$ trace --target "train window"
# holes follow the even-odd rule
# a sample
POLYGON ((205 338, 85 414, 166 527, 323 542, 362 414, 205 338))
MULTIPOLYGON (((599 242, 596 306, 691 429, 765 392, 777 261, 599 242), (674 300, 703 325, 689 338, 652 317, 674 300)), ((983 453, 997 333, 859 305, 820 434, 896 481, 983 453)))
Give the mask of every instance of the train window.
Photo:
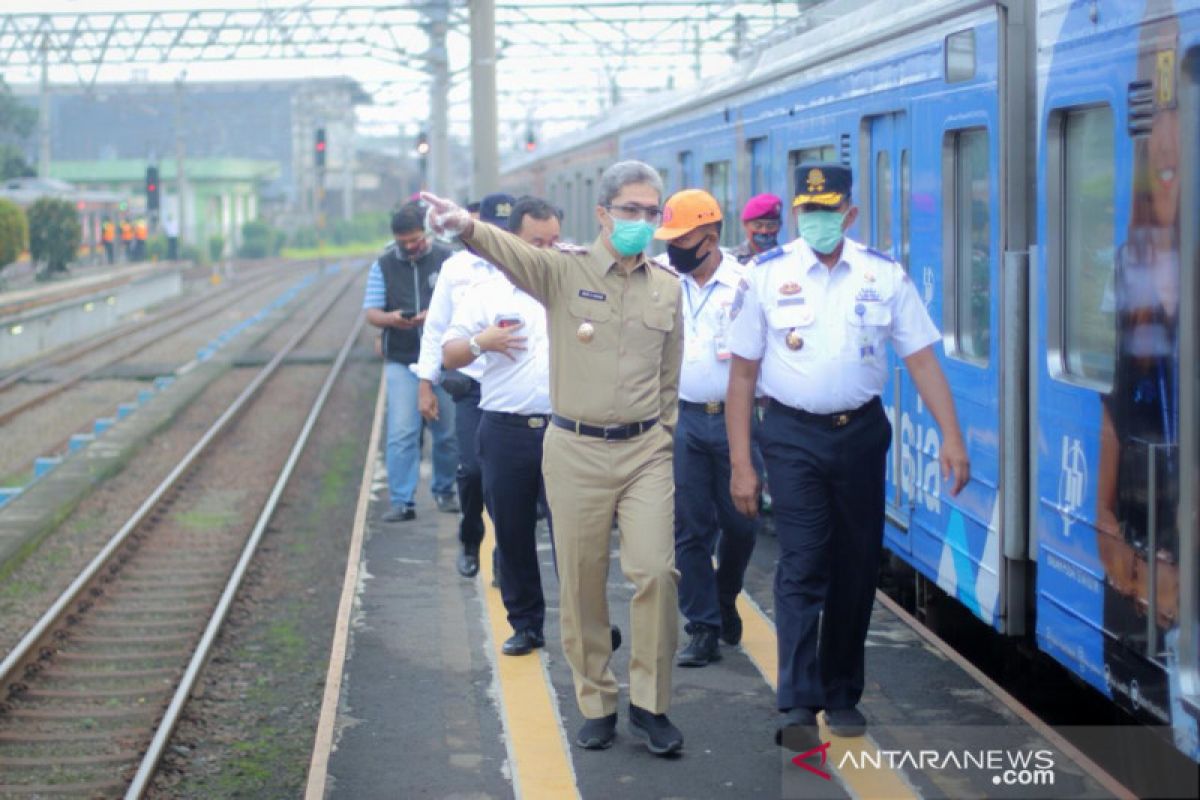
POLYGON ((788 151, 788 184, 791 190, 789 197, 796 197, 796 188, 794 180, 796 168, 802 164, 816 162, 834 162, 838 160, 838 153, 836 145, 820 145, 788 151))
POLYGON ((893 244, 892 227, 893 178, 890 151, 880 150, 876 155, 876 170, 872 214, 874 222, 874 233, 873 246, 886 253, 892 252, 893 244))
POLYGON ((672 193, 672 189, 669 178, 670 174, 668 169, 663 167, 657 168, 663 187, 664 194, 668 196, 672 193))
POLYGON ((973 28, 948 35, 945 40, 945 73, 947 82, 952 83, 970 80, 975 76, 976 68, 976 51, 975 32, 973 28))
POLYGON ((732 222, 735 218, 733 214, 730 180, 730 161, 725 161, 704 164, 704 182, 706 190, 715 197, 722 210, 722 215, 725 222, 722 227, 721 243, 729 246, 736 245, 738 232, 732 222))
POLYGON ((767 147, 768 143, 765 137, 753 138, 747 142, 747 149, 750 164, 749 175, 749 195, 752 196, 767 192, 768 180, 767 174, 769 166, 768 162, 769 152, 767 147))
POLYGON ((680 189, 689 188, 694 188, 696 185, 695 176, 693 172, 694 162, 692 151, 685 151, 680 153, 678 157, 680 169, 680 189))
POLYGON ((901 235, 900 260, 907 272, 909 270, 910 260, 910 231, 911 209, 910 199, 911 191, 911 176, 910 155, 908 149, 901 149, 901 156, 901 235))
POLYGON ((1110 106, 1068 109, 1053 114, 1049 133, 1047 205, 1049 226, 1047 252, 1058 298, 1052 298, 1048 308, 1053 316, 1051 346, 1060 352, 1059 372, 1104 389, 1111 387, 1115 358, 1114 244, 1115 230, 1114 117, 1110 106))
POLYGON ((991 218, 989 164, 989 138, 986 129, 952 131, 945 136, 943 152, 944 239, 947 294, 953 299, 944 306, 951 343, 950 356, 986 366, 990 352, 990 332, 991 218))

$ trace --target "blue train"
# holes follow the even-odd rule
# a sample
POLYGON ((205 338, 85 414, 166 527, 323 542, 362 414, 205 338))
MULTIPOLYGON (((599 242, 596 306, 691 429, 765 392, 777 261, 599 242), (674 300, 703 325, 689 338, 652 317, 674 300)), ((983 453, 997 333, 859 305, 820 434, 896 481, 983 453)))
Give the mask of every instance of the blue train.
MULTIPOLYGON (((593 127, 508 166, 506 189, 549 197, 566 211, 566 232, 585 242, 595 235, 595 182, 605 166, 620 158, 637 158, 657 166, 669 191, 702 185, 721 201, 731 222, 748 196, 767 191, 791 198, 793 166, 807 160, 839 160, 854 167, 859 220, 850 235, 902 261, 943 333, 942 362, 955 394, 972 461, 973 481, 957 499, 947 494, 938 470, 939 432, 898 360, 885 401, 896 433, 889 468, 888 550, 1003 635, 1025 637, 1108 698, 1148 722, 1169 727, 1179 749, 1198 760, 1197 717, 1200 712, 1200 554, 1197 541, 1200 492, 1200 339, 1197 316, 1200 214, 1200 0, 919 0, 911 4, 844 2, 837 20, 785 39, 699 88, 657 96, 647 105, 620 109, 593 127)), ((726 245, 737 243, 737 225, 728 224, 726 245)))

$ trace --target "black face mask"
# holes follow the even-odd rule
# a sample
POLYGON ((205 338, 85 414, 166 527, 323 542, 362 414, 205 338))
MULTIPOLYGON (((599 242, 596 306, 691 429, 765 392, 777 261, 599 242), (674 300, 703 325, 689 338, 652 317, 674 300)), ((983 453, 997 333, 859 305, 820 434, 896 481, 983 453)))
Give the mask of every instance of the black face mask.
POLYGON ((778 236, 774 233, 755 233, 751 236, 754 246, 761 252, 773 248, 778 244, 778 236))
POLYGON ((668 256, 672 267, 681 274, 688 274, 695 270, 706 258, 698 255, 698 251, 704 244, 706 240, 702 240, 691 248, 682 248, 671 244, 667 245, 668 256))

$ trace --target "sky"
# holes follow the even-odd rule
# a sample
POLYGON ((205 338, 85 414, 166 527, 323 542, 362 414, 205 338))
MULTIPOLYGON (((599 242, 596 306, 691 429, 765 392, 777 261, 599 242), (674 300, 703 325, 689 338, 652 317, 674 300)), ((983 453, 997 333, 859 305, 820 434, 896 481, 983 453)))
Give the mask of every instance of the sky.
MULTIPOLYGON (((642 97, 646 92, 694 84, 699 71, 708 76, 726 68, 733 60, 723 53, 710 54, 699 63, 693 57, 667 53, 671 46, 652 46, 651 40, 665 42, 729 27, 734 11, 753 8, 759 15, 768 4, 728 2, 717 19, 700 30, 694 22, 638 22, 627 29, 634 38, 648 40, 634 46, 637 57, 622 56, 623 42, 611 28, 596 23, 569 27, 546 25, 550 21, 580 14, 562 0, 497 0, 500 5, 517 6, 537 16, 543 24, 500 24, 498 73, 501 152, 520 147, 528 128, 544 139, 583 126, 610 104, 614 85, 622 98, 642 97), (588 35, 602 38, 603 45, 587 44, 588 35), (559 8, 537 8, 549 4, 559 8)), ((360 82, 375 101, 358 109, 357 128, 362 135, 413 135, 428 124, 428 87, 418 59, 428 51, 428 35, 417 26, 394 29, 395 41, 410 53, 408 64, 365 58, 130 64, 109 63, 100 68, 51 67, 51 83, 173 81, 186 69, 186 81, 293 78, 311 76, 348 76, 360 82)), ((116 12, 185 11, 208 9, 287 9, 344 5, 390 7, 407 5, 406 0, 348 0, 347 4, 319 0, 157 0, 4 0, 2 13, 105 14, 116 12)), ((451 135, 464 139, 469 138, 469 44, 466 26, 452 28, 446 40, 452 80, 450 98, 451 135)), ((625 14, 695 17, 694 9, 676 0, 665 0, 625 14)), ((11 84, 36 84, 40 74, 37 66, 0 66, 0 74, 11 84)), ((572 4, 600 13, 606 0, 572 4)), ((497 19, 515 20, 523 11, 501 9, 497 19)), ((777 2, 785 15, 795 14, 796 2, 777 2)), ((390 41, 384 30, 372 37, 377 44, 390 41)), ((397 12, 392 19, 412 16, 410 12, 397 12)), ((456 0, 452 3, 460 9, 466 4, 456 0)))

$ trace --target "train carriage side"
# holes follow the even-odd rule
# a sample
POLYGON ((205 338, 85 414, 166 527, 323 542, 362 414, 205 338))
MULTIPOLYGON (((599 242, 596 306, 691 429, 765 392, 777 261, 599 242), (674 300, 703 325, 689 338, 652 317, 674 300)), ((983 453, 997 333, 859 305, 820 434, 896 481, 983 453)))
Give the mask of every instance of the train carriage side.
POLYGON ((1032 521, 1038 565, 1036 583, 1037 645, 1119 704, 1145 720, 1174 727, 1176 744, 1194 758, 1200 756, 1196 735, 1197 689, 1197 387, 1196 261, 1197 179, 1197 64, 1200 59, 1200 4, 1192 0, 1133 2, 1044 4, 1038 23, 1039 135, 1037 284, 1046 290, 1036 294, 1032 455, 1034 475, 1032 521))
POLYGON ((973 466, 973 481, 958 498, 949 498, 937 464, 941 435, 899 361, 893 357, 884 399, 895 430, 889 468, 887 547, 993 627, 1011 634, 1024 629, 1023 592, 1004 593, 1006 575, 1025 572, 1023 536, 1011 562, 1005 559, 1000 524, 1001 345, 999 264, 1001 251, 1000 188, 1000 11, 989 6, 924 24, 873 48, 848 48, 822 62, 816 80, 805 73, 716 107, 702 107, 686 117, 628 132, 621 141, 622 156, 644 159, 668 175, 668 190, 701 185, 719 196, 724 186, 711 180, 729 165, 728 181, 738 189, 727 229, 737 230, 736 210, 751 194, 766 190, 791 198, 793 167, 807 160, 841 160, 854 166, 859 220, 851 235, 902 262, 944 335, 942 362, 955 395, 973 466))

